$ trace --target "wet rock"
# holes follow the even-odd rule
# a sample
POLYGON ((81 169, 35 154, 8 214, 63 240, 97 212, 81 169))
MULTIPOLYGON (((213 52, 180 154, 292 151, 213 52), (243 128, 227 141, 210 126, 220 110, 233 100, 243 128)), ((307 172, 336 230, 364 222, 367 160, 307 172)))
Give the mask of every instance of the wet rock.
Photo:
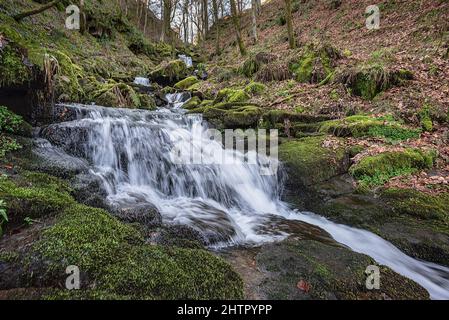
POLYGON ((186 248, 201 248, 208 244, 206 240, 200 232, 187 225, 169 225, 157 230, 152 232, 150 239, 150 241, 161 245, 170 246, 174 246, 186 248))
POLYGON ((325 244, 311 240, 294 240, 290 239, 282 242, 263 246, 256 257, 257 266, 264 273, 265 277, 261 284, 261 291, 270 299, 295 299, 299 300, 324 299, 429 299, 427 291, 414 282, 396 273, 384 266, 380 266, 380 274, 381 284, 379 290, 367 290, 366 285, 366 276, 365 271, 367 267, 376 264, 370 257, 351 251, 341 246, 325 244))
POLYGON ((89 128, 85 127, 77 126, 73 125, 70 123, 64 123, 60 124, 53 124, 46 127, 41 131, 40 136, 46 139, 53 144, 61 148, 72 155, 79 157, 85 156, 85 142, 87 141, 89 128))
POLYGON ((162 219, 161 215, 158 210, 154 205, 150 204, 138 204, 136 205, 125 205, 117 207, 112 207, 112 213, 118 218, 122 221, 130 223, 137 223, 147 227, 156 227, 162 225, 162 219))
POLYGON ((100 178, 91 174, 78 174, 73 180, 71 184, 72 190, 73 188, 72 194, 77 201, 86 205, 99 208, 108 209, 109 207, 106 201, 107 193, 100 178))
POLYGON ((89 166, 87 161, 70 155, 60 148, 54 146, 44 139, 36 139, 33 143, 34 145, 32 151, 33 154, 31 162, 29 165, 29 169, 54 175, 55 176, 63 178, 70 178, 79 173, 87 172, 89 166))

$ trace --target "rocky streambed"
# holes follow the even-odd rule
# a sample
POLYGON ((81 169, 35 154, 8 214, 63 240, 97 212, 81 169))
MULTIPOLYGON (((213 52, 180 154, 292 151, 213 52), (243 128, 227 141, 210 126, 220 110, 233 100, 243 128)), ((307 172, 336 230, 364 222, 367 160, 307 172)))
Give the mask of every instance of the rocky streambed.
MULTIPOLYGON (((447 235, 429 222, 424 223, 398 212, 393 199, 405 199, 400 194, 360 194, 347 174, 348 156, 345 150, 321 151, 322 136, 283 142, 280 147, 280 156, 285 162, 288 175, 286 190, 282 193, 279 176, 261 177, 258 170, 242 162, 231 168, 219 166, 181 166, 174 164, 167 151, 168 146, 201 133, 205 128, 201 118, 161 110, 155 112, 94 107, 61 105, 57 109, 54 124, 36 130, 37 138, 20 138, 24 148, 9 159, 14 165, 1 169, 7 178, 1 181, 0 196, 8 202, 11 217, 6 236, 0 241, 1 297, 90 298, 216 298, 301 299, 427 299, 430 291, 433 298, 447 297, 447 268, 413 259, 376 235, 391 241, 410 256, 446 265, 447 235), (67 264, 79 265, 83 275, 83 290, 72 292, 63 290, 67 264), (379 266, 382 281, 379 289, 371 290, 366 287, 367 266, 379 266), (306 211, 322 214, 337 222, 366 229, 370 232, 337 224, 306 211)), ((187 97, 179 94, 181 101, 169 100, 171 108, 178 109, 187 97)), ((221 145, 208 145, 221 151, 221 145)))

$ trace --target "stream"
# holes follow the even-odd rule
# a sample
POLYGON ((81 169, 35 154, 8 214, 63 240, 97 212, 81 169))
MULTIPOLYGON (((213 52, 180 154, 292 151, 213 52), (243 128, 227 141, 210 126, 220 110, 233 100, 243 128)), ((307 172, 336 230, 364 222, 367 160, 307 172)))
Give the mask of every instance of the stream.
POLYGON ((289 231, 277 226, 279 219, 299 222, 311 228, 318 227, 326 232, 336 241, 356 252, 368 255, 378 262, 415 281, 428 290, 433 299, 449 299, 449 268, 409 257, 390 243, 370 232, 334 223, 315 214, 296 210, 281 200, 282 188, 282 178, 278 175, 260 175, 261 167, 277 160, 264 157, 256 165, 245 162, 247 155, 231 149, 224 149, 222 144, 209 138, 205 133, 208 128, 200 115, 186 115, 181 106, 190 98, 189 93, 167 94, 167 106, 156 111, 110 108, 74 104, 65 106, 76 114, 75 119, 50 125, 40 132, 39 142, 40 152, 54 152, 67 153, 70 158, 87 164, 90 174, 100 178, 107 193, 107 201, 113 206, 129 206, 149 203, 157 207, 161 214, 164 222, 188 225, 201 232, 212 249, 241 245, 256 246, 264 243, 282 240, 289 236, 289 231), (191 155, 191 151, 201 153, 212 164, 185 164, 180 160, 191 155), (48 138, 50 133, 65 132, 72 139, 71 143, 59 145, 50 138, 51 144, 41 138, 48 138), (232 165, 213 163, 217 153, 234 160, 232 165))

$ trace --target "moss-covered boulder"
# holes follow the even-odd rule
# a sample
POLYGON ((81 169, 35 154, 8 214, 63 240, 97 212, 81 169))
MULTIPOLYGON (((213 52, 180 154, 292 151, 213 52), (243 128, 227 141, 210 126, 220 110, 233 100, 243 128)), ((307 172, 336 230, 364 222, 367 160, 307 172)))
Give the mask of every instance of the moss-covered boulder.
POLYGON ((226 88, 219 91, 216 96, 214 103, 226 102, 231 103, 236 103, 249 101, 250 97, 246 91, 242 89, 236 89, 226 88))
POLYGON ((373 117, 361 115, 356 115, 340 119, 323 122, 320 128, 320 132, 331 134, 340 137, 380 137, 395 141, 398 140, 403 140, 419 138, 421 130, 407 127, 390 117, 373 117))
POLYGON ((197 108, 201 103, 201 99, 199 97, 195 96, 194 96, 183 105, 183 108, 189 110, 191 110, 197 108))
POLYGON ((340 52, 332 46, 325 44, 309 44, 303 48, 302 52, 296 59, 292 60, 289 67, 296 80, 300 82, 319 83, 332 76, 334 72, 336 61, 341 58, 340 52))
POLYGON ((199 80, 194 76, 190 76, 176 83, 174 86, 175 89, 184 90, 185 90, 191 87, 195 84, 199 82, 199 80))
POLYGON ((61 212, 68 206, 75 202, 69 194, 70 189, 67 184, 58 179, 48 175, 39 173, 26 172, 21 175, 16 176, 15 179, 10 179, 4 176, 0 178, 0 199, 5 201, 9 219, 9 227, 13 227, 22 224, 25 218, 39 219, 45 217, 55 216, 61 212))
POLYGON ((153 97, 147 94, 140 94, 138 95, 139 99, 139 106, 137 106, 141 109, 151 110, 155 110, 157 108, 155 100, 153 97))
POLYGON ((256 262, 259 269, 269 276, 262 283, 260 290, 270 299, 306 300, 317 299, 331 300, 388 299, 429 299, 429 295, 426 290, 414 282, 398 274, 384 266, 379 266, 381 283, 379 290, 368 290, 365 285, 367 277, 366 270, 369 265, 378 265, 369 257, 352 251, 336 244, 327 244, 312 240, 297 240, 292 239, 278 243, 264 246, 256 257, 256 262))
POLYGON ((360 96, 368 100, 371 100, 380 93, 387 90, 392 87, 402 84, 404 81, 413 79, 413 75, 410 71, 402 69, 395 69, 379 63, 369 63, 367 64, 362 64, 353 68, 343 71, 337 78, 351 90, 353 94, 360 96))
POLYGON ((242 281, 226 262, 203 250, 186 249, 145 245, 143 235, 136 229, 129 225, 123 224, 100 209, 95 209, 79 205, 75 205, 68 209, 53 227, 45 231, 41 240, 34 245, 32 256, 42 258, 48 266, 49 274, 63 274, 67 265, 77 265, 85 276, 81 281, 86 289, 90 283, 95 283, 96 289, 113 295, 133 297, 140 299, 237 299, 242 298, 242 281))
POLYGON ((392 188, 382 191, 382 198, 390 205, 397 214, 407 215, 425 220, 436 220, 442 223, 441 227, 449 227, 449 195, 445 193, 433 195, 410 189, 399 189, 392 188))
POLYGON ((204 119, 208 121, 217 128, 222 129, 237 129, 256 128, 262 115, 261 109, 255 106, 242 104, 232 105, 225 103, 220 103, 209 107, 205 107, 203 111, 204 119))
POLYGON ((391 178, 395 176, 412 173, 419 170, 432 168, 434 162, 436 158, 436 153, 433 151, 423 151, 418 149, 406 148, 401 151, 389 151, 371 156, 365 156, 357 163, 352 166, 349 171, 354 177, 360 180, 362 184, 371 185, 381 185, 391 178))
POLYGON ((244 91, 249 94, 254 95, 259 95, 263 93, 267 89, 266 85, 265 85, 262 83, 252 81, 245 87, 244 91))
POLYGON ((185 63, 181 60, 172 60, 174 61, 165 62, 161 63, 155 70, 151 71, 149 75, 149 79, 160 84, 165 85, 172 84, 177 82, 187 77, 189 73, 189 71, 185 63))
POLYGON ((279 159, 284 162, 287 167, 289 178, 287 183, 289 187, 295 190, 300 190, 304 187, 313 185, 322 182, 347 171, 348 165, 348 158, 344 147, 340 146, 338 140, 332 142, 333 146, 328 147, 325 142, 328 137, 323 136, 307 137, 282 143, 279 147, 279 159))

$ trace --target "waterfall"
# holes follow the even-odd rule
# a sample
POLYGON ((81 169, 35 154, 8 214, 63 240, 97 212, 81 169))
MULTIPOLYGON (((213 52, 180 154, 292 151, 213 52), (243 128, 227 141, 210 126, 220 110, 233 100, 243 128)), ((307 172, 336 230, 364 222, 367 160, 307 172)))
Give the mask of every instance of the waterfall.
MULTIPOLYGON (((366 254, 397 272, 416 281, 428 290, 434 299, 449 298, 449 268, 411 258, 383 239, 367 231, 333 223, 322 217, 309 213, 296 211, 280 200, 282 184, 278 175, 260 175, 260 164, 251 164, 245 161, 247 155, 231 149, 224 149, 220 142, 209 139, 205 133, 208 128, 200 115, 186 115, 181 106, 190 97, 186 93, 167 95, 168 107, 155 111, 107 108, 97 106, 67 105, 76 112, 76 119, 50 125, 45 132, 65 132, 60 147, 73 156, 84 158, 89 164, 91 174, 101 178, 107 193, 107 202, 116 206, 150 203, 157 207, 166 223, 186 224, 201 232, 212 246, 218 247, 239 244, 252 245, 281 240, 288 236, 288 231, 276 227, 276 221, 282 219, 301 222, 306 225, 317 226, 327 232, 337 241, 357 252, 366 254), (172 151, 175 146, 187 146, 198 152, 207 150, 204 155, 212 164, 190 164, 177 161, 172 151), (217 153, 236 159, 232 164, 217 164, 212 161, 217 153)), ((55 138, 47 137, 51 143, 57 143, 55 138)), ((278 161, 265 157, 263 161, 278 161)))

